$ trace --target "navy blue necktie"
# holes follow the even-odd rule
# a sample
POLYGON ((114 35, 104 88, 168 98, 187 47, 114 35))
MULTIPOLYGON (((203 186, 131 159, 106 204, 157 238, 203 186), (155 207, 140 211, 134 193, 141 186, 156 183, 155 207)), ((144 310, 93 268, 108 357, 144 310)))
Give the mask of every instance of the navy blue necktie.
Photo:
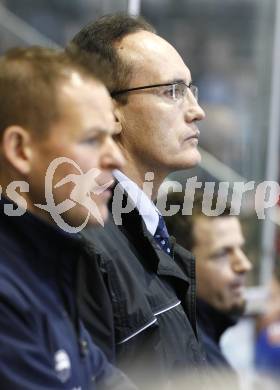
POLYGON ((158 245, 163 251, 169 255, 171 254, 171 251, 169 239, 169 235, 165 224, 164 219, 160 214, 159 216, 159 220, 158 225, 156 231, 154 235, 154 239, 155 239, 158 245))

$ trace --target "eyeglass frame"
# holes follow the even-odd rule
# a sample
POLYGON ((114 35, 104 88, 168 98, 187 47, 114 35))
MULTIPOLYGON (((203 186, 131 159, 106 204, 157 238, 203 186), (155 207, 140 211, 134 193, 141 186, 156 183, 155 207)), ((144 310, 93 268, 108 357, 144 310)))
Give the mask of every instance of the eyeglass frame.
POLYGON ((171 86, 183 84, 188 88, 190 89, 195 99, 198 100, 198 87, 194 85, 192 81, 188 84, 186 82, 179 80, 181 81, 176 81, 171 83, 167 83, 157 84, 152 85, 142 86, 131 88, 124 90, 120 90, 111 92, 111 97, 114 97, 118 95, 133 91, 138 91, 138 90, 154 88, 159 87, 167 86, 171 86), (191 87, 195 87, 195 91, 192 90, 191 87))

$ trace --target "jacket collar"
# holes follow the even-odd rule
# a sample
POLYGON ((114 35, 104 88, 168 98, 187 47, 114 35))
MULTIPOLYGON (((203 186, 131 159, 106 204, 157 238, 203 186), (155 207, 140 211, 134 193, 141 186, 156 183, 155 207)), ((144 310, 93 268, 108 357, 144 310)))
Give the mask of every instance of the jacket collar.
MULTIPOLYGON (((189 275, 182 271, 180 267, 176 263, 173 258, 160 249, 157 244, 152 235, 149 231, 144 221, 134 203, 125 190, 121 190, 117 185, 114 190, 114 196, 118 196, 116 191, 122 191, 123 196, 122 201, 124 206, 129 205, 130 212, 122 214, 122 223, 119 228, 129 239, 130 241, 134 242, 136 247, 143 253, 143 258, 148 260, 146 266, 151 269, 159 275, 169 276, 181 279, 188 284, 190 283, 189 275)), ((171 245, 171 251, 172 253, 176 252, 175 237, 170 237, 171 245)), ((109 208, 112 210, 112 201, 109 208)))
POLYGON ((216 309, 212 306, 207 303, 203 300, 197 298, 197 310, 198 322, 202 329, 206 332, 208 336, 218 344, 223 333, 230 327, 234 326, 237 322, 238 318, 222 312, 216 309))
POLYGON ((14 237, 20 237, 20 240, 26 245, 31 246, 39 253, 45 256, 50 260, 52 259, 51 253, 65 251, 69 250, 70 252, 81 247, 81 240, 79 235, 72 234, 65 232, 54 224, 49 223, 30 212, 26 211, 22 216, 8 216, 4 208, 8 204, 14 205, 15 210, 18 206, 14 202, 2 196, 0 200, 0 220, 5 227, 4 235, 5 233, 10 239, 14 237))
POLYGON ((155 234, 158 224, 159 220, 159 211, 151 200, 139 186, 119 170, 115 170, 114 175, 118 182, 124 189, 127 197, 129 197, 130 201, 138 211, 142 218, 146 226, 148 231, 153 235, 155 234))

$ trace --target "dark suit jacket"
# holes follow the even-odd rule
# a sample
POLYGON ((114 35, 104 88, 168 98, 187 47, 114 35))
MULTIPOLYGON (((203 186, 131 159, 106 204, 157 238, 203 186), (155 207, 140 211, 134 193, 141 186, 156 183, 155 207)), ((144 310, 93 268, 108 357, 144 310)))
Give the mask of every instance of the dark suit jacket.
POLYGON ((137 383, 143 383, 143 379, 168 376, 179 370, 195 370, 205 364, 205 358, 197 338, 195 298, 195 266, 193 256, 172 240, 172 257, 160 250, 147 228, 138 212, 135 208, 132 212, 122 215, 122 225, 117 227, 111 214, 105 228, 89 229, 84 232, 84 238, 91 243, 92 256, 91 260, 81 261, 80 269, 79 298, 82 316, 94 340, 104 351, 110 359, 116 358, 116 363, 137 383), (91 272, 98 272, 104 283, 104 312, 95 308, 101 308, 103 304, 96 304, 94 296, 95 287, 92 283, 91 272), (100 331, 95 333, 96 325, 100 331), (109 297, 111 305, 107 306, 109 297))

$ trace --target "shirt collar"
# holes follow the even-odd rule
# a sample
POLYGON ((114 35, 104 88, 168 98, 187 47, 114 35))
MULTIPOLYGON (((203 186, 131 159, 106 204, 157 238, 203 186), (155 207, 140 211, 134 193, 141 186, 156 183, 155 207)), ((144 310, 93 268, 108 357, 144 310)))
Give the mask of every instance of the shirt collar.
POLYGON ((135 206, 143 219, 148 231, 154 236, 158 225, 159 219, 159 211, 151 200, 138 185, 125 175, 125 174, 118 170, 114 170, 114 175, 122 187, 124 188, 132 202, 135 206))

